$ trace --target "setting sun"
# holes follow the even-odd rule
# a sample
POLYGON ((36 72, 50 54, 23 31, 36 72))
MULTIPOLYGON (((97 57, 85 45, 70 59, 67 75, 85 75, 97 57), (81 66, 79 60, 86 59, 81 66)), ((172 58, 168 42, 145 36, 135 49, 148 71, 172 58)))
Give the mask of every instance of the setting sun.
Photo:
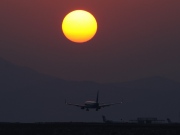
POLYGON ((96 33, 97 29, 97 24, 96 20, 93 15, 86 11, 82 10, 75 10, 66 15, 62 23, 62 30, 65 36, 70 40, 77 43, 82 43, 88 41, 93 38, 96 33))

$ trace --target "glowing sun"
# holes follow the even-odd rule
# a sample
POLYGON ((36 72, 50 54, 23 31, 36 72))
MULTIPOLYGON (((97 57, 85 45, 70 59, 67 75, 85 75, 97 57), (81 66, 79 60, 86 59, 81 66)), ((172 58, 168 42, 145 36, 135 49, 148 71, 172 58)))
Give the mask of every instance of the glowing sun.
POLYGON ((97 24, 96 20, 92 14, 86 11, 82 10, 74 10, 66 15, 62 23, 62 30, 65 36, 70 40, 74 42, 81 43, 88 41, 93 38, 96 33, 97 29, 97 24))

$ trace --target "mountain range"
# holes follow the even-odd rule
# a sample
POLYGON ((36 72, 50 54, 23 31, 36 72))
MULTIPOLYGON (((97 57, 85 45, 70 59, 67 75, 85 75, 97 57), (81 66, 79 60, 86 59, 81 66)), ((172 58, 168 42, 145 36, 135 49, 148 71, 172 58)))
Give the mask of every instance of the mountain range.
POLYGON ((157 77, 142 78, 142 79, 127 82, 111 83, 99 83, 87 81, 70 81, 44 74, 38 72, 29 68, 13 64, 10 62, 0 58, 0 122, 70 122, 68 121, 77 122, 102 122, 101 116, 104 115, 113 120, 119 121, 121 120, 126 121, 134 119, 138 117, 156 117, 164 120, 168 118, 176 122, 180 120, 180 82, 175 81, 167 78, 157 76, 157 77), (87 100, 95 100, 97 91, 100 91, 100 102, 105 103, 119 102, 123 100, 123 104, 119 105, 116 105, 102 109, 97 112, 94 110, 90 110, 89 112, 73 106, 67 106, 64 101, 67 100, 68 102, 82 104, 87 100))

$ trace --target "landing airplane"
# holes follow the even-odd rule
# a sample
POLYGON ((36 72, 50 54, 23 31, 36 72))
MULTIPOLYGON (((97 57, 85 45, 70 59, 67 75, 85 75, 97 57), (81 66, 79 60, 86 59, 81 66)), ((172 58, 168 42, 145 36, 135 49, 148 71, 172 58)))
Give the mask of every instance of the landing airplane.
POLYGON ((65 100, 65 104, 70 105, 76 106, 81 108, 82 109, 86 109, 86 111, 89 111, 89 109, 96 109, 96 111, 97 111, 102 108, 117 104, 121 104, 123 102, 117 103, 104 104, 100 104, 98 100, 99 98, 99 92, 97 92, 97 96, 96 101, 87 101, 83 104, 85 105, 74 104, 70 103, 67 103, 65 100))

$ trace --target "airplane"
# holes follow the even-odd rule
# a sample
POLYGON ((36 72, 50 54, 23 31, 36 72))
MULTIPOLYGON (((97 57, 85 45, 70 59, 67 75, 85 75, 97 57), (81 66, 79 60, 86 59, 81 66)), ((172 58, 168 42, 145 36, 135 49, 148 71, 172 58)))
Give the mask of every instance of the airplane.
POLYGON ((86 101, 84 104, 84 105, 75 104, 69 103, 66 102, 66 100, 65 100, 65 104, 79 107, 82 109, 86 109, 86 111, 89 111, 89 109, 96 109, 96 111, 97 111, 102 108, 117 104, 122 104, 122 102, 117 103, 103 104, 105 103, 101 104, 100 104, 98 100, 99 100, 99 92, 98 90, 97 95, 96 101, 86 101))

